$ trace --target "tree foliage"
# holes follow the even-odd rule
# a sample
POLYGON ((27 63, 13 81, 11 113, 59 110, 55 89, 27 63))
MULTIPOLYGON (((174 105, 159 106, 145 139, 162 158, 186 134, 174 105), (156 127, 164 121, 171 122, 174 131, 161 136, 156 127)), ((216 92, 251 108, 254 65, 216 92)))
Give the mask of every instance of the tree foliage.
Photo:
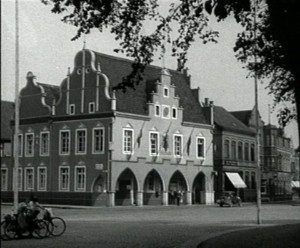
MULTIPOLYGON (((295 28, 299 14, 299 1, 293 0, 178 0, 171 4, 167 15, 164 16, 159 12, 159 0, 100 0, 96 1, 90 0, 40 0, 45 4, 51 5, 53 13, 64 14, 62 21, 79 27, 73 41, 83 34, 87 34, 93 29, 109 29, 120 45, 115 51, 120 52, 133 59, 132 71, 116 88, 125 91, 128 87, 133 88, 143 79, 143 71, 153 60, 154 54, 160 49, 165 47, 166 42, 172 44, 172 55, 178 59, 178 70, 183 69, 187 59, 187 53, 191 45, 196 39, 200 39, 204 43, 217 41, 218 33, 209 27, 209 15, 215 15, 219 21, 226 19, 229 15, 233 15, 237 22, 243 26, 244 30, 238 35, 234 49, 237 59, 242 62, 249 71, 249 76, 257 75, 259 79, 267 78, 270 83, 266 86, 274 96, 275 104, 285 102, 295 103, 299 106, 300 96, 297 95, 297 90, 299 78, 298 71, 299 65, 298 61, 299 55, 298 41, 299 33, 295 28), (157 26, 151 34, 145 34, 143 29, 146 22, 152 22, 157 26)), ((283 125, 296 116, 296 108, 284 107, 279 114, 283 125)))

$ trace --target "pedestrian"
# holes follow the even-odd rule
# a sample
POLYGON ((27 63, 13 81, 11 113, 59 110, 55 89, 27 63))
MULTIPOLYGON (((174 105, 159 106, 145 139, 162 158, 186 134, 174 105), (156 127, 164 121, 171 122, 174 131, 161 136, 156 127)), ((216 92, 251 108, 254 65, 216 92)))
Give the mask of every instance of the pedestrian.
POLYGON ((177 205, 178 206, 179 206, 181 201, 181 197, 182 195, 180 190, 179 189, 176 195, 177 205))

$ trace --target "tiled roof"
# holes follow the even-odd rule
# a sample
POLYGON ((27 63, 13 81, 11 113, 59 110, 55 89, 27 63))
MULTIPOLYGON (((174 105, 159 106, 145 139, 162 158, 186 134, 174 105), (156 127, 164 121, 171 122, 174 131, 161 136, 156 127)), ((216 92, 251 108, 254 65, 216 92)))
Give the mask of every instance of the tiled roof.
POLYGON ((39 85, 43 87, 45 91, 45 96, 46 94, 45 100, 47 105, 52 106, 53 104, 53 100, 55 100, 55 104, 59 98, 60 87, 59 86, 51 85, 43 83, 36 83, 39 85))
POLYGON ((215 106, 214 109, 214 118, 215 124, 222 128, 222 129, 235 132, 247 134, 251 135, 255 135, 255 132, 253 131, 249 128, 243 123, 224 108, 219 106, 215 106))
POLYGON ((11 140, 12 131, 11 129, 10 122, 13 118, 14 112, 14 104, 13 102, 5 101, 1 101, 1 140, 11 140))
POLYGON ((233 115, 242 122, 246 125, 248 125, 249 120, 250 116, 251 118, 252 110, 246 110, 244 111, 231 111, 230 113, 233 115))
MULTIPOLYGON (((143 115, 147 115, 147 103, 150 99, 148 94, 155 89, 154 84, 160 78, 161 68, 156 66, 148 66, 145 71, 145 77, 144 75, 145 82, 140 83, 135 89, 129 89, 124 93, 120 90, 116 92, 117 102, 117 111, 126 112, 143 115)), ((176 86, 175 93, 180 98, 179 105, 183 107, 183 121, 206 124, 208 124, 201 107, 194 97, 189 85, 188 77, 182 73, 174 70, 169 70, 172 77, 171 78, 172 83, 176 86)), ((132 62, 131 60, 116 57, 100 53, 94 52, 96 55, 96 63, 100 62, 102 72, 108 76, 111 86, 115 86, 121 82, 123 77, 128 75, 132 70, 131 66, 132 62)))

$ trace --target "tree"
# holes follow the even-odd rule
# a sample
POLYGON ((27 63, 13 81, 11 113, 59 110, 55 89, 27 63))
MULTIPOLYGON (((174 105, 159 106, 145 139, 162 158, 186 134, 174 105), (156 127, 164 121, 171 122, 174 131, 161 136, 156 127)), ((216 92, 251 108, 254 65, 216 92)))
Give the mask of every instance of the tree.
POLYGON ((156 51, 165 47, 165 41, 172 44, 172 55, 178 59, 178 70, 183 69, 187 58, 187 53, 191 45, 197 37, 204 42, 217 42, 218 32, 210 29, 208 25, 210 15, 215 15, 219 21, 226 19, 229 15, 233 15, 238 23, 244 27, 244 31, 238 35, 234 49, 238 60, 245 64, 251 76, 255 73, 258 78, 266 78, 270 81, 267 87, 274 96, 274 103, 292 103, 282 108, 278 115, 283 126, 291 119, 295 119, 300 110, 299 69, 299 35, 300 29, 296 27, 300 9, 299 0, 178 0, 170 6, 168 14, 164 17, 160 14, 158 0, 101 0, 97 1, 89 0, 40 0, 45 4, 52 4, 52 12, 64 14, 62 21, 78 27, 77 33, 72 39, 77 39, 83 34, 88 34, 93 27, 101 31, 106 28, 114 34, 116 40, 120 41, 120 47, 114 50, 120 52, 133 59, 132 73, 123 79, 116 88, 125 91, 129 87, 133 88, 141 81, 145 67, 150 64, 156 51), (148 20, 156 24, 156 29, 150 34, 142 34, 143 27, 148 20), (254 63, 254 55, 257 59, 257 63, 254 63), (296 108, 292 106, 296 103, 296 108))

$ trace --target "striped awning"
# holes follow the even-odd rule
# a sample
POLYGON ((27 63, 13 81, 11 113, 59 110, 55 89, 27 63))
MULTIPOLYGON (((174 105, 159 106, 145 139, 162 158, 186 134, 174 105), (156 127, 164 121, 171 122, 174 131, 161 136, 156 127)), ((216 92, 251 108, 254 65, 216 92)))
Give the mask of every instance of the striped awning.
POLYGON ((300 188, 300 181, 291 181, 291 187, 294 188, 300 188))
POLYGON ((231 182, 234 186, 236 188, 247 188, 246 184, 245 183, 238 173, 229 172, 225 172, 225 173, 231 182))

